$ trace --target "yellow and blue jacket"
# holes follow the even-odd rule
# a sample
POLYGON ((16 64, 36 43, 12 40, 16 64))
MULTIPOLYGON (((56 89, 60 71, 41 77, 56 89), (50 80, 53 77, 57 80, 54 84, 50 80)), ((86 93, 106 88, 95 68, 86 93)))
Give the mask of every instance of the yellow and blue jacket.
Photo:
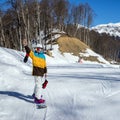
POLYGON ((33 69, 33 74, 32 72, 33 76, 42 76, 46 73, 47 73, 46 59, 44 53, 42 52, 38 53, 36 50, 35 52, 31 51, 29 47, 27 46, 25 46, 26 53, 29 54, 30 58, 32 59, 33 69))

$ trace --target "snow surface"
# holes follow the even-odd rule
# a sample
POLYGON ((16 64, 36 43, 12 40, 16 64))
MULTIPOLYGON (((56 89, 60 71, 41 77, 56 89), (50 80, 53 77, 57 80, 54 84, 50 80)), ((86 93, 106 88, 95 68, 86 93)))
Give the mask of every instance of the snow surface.
POLYGON ((120 38, 120 23, 110 23, 108 24, 104 24, 98 25, 94 27, 90 28, 100 33, 106 33, 111 35, 112 36, 119 36, 120 38))
POLYGON ((0 120, 119 120, 120 118, 120 69, 118 65, 102 64, 98 64, 91 62, 85 62, 85 61, 81 64, 76 62, 77 58, 73 59, 72 55, 70 60, 70 54, 63 55, 65 56, 60 55, 59 51, 53 52, 54 57, 52 58, 46 56, 47 60, 48 68, 48 78, 47 78, 49 82, 47 87, 44 91, 44 98, 46 99, 47 109, 38 110, 35 105, 31 96, 33 91, 34 85, 34 79, 32 75, 31 76, 32 68, 31 59, 27 63, 23 63, 23 60, 25 53, 13 50, 0 47, 0 120), (69 59, 67 58, 69 55, 69 59))

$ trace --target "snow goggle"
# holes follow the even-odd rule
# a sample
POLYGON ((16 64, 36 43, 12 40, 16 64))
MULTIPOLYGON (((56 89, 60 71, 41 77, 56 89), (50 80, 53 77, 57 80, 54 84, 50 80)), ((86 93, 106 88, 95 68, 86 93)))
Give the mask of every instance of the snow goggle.
POLYGON ((37 49, 36 47, 37 51, 41 50, 43 48, 37 47, 37 49))

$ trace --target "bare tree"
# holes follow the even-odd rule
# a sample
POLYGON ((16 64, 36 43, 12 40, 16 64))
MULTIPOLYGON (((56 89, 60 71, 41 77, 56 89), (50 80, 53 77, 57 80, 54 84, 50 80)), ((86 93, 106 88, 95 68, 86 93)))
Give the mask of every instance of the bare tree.
POLYGON ((0 33, 1 35, 0 40, 0 44, 1 46, 5 46, 5 38, 3 26, 2 22, 2 18, 0 14, 0 31, 1 29, 0 33))
POLYGON ((68 16, 68 7, 69 3, 68 0, 54 0, 54 6, 53 4, 54 9, 53 7, 54 11, 54 13, 56 20, 55 18, 56 22, 55 20, 56 24, 60 30, 63 30, 65 20, 68 16))
POLYGON ((85 25, 87 29, 86 28, 86 33, 85 37, 86 35, 85 40, 87 45, 90 45, 90 41, 89 32, 90 25, 93 23, 93 19, 95 15, 94 11, 92 9, 89 5, 88 3, 85 4, 86 14, 86 18, 85 22, 86 20, 85 25))
POLYGON ((73 18, 73 22, 76 27, 76 29, 74 33, 74 35, 75 37, 78 31, 79 28, 80 39, 82 39, 82 35, 83 37, 84 42, 88 45, 90 44, 89 39, 90 41, 89 36, 89 28, 93 21, 93 17, 94 13, 92 9, 93 8, 89 8, 91 7, 86 3, 87 4, 80 4, 77 6, 73 6, 72 13, 73 18), (84 26, 84 31, 82 34, 82 29, 84 26))

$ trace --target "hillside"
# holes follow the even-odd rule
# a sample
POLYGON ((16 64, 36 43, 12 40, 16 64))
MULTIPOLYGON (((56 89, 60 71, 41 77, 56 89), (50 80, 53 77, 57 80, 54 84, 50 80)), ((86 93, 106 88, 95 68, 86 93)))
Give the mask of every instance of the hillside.
POLYGON ((74 55, 79 56, 82 51, 83 54, 88 47, 89 49, 89 47, 78 39, 76 38, 70 37, 64 36, 66 37, 62 37, 58 38, 57 42, 59 46, 59 50, 63 53, 68 52, 66 53, 70 53, 74 55))
POLYGON ((82 42, 78 39, 73 37, 65 36, 61 36, 60 38, 60 35, 57 39, 56 37, 54 41, 56 40, 56 44, 53 45, 53 50, 49 52, 50 56, 51 56, 55 58, 58 57, 55 55, 59 53, 61 57, 61 59, 66 58, 68 62, 69 58, 69 56, 67 57, 65 57, 67 53, 68 56, 68 54, 74 59, 73 62, 78 62, 80 58, 81 59, 83 60, 81 61, 88 62, 104 63, 108 63, 104 58, 90 49, 89 46, 88 46, 82 42))

